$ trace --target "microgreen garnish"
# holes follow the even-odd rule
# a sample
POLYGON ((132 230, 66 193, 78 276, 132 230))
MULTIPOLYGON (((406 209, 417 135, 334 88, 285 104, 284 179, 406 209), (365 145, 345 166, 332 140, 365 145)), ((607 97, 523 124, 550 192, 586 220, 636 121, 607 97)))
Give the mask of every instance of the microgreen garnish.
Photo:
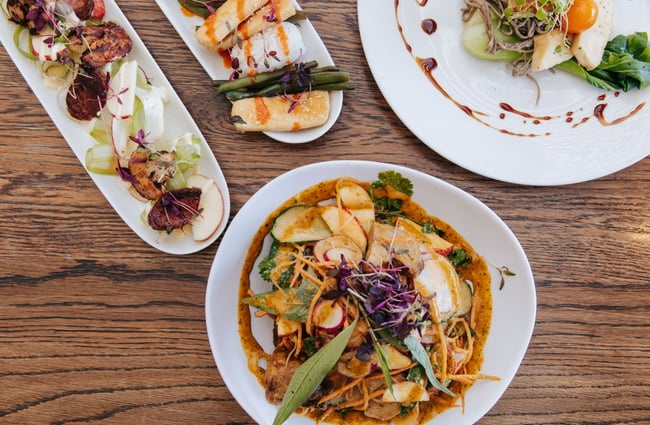
POLYGON ((129 136, 129 139, 137 144, 141 148, 145 148, 146 150, 147 146, 152 142, 148 142, 145 138, 146 136, 143 129, 139 129, 137 135, 138 136, 129 136))
POLYGON ((500 279, 499 290, 503 289, 505 285, 505 277, 508 276, 514 276, 517 274, 513 272, 506 266, 502 266, 500 267, 496 267, 496 268, 500 275, 500 279))

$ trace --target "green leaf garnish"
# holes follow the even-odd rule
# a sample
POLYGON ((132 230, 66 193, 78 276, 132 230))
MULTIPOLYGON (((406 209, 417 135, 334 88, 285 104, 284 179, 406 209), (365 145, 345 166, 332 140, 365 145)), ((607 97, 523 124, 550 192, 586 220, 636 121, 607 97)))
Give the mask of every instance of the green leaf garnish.
POLYGON ((425 372, 430 384, 437 389, 455 398, 455 394, 442 384, 435 376, 431 362, 428 354, 418 339, 412 335, 408 335, 403 341, 404 345, 409 349, 414 360, 424 367, 425 372))
POLYGON ((337 362, 346 346, 358 321, 358 317, 345 329, 297 368, 293 375, 278 411, 272 425, 279 425, 285 422, 313 393, 337 362))
POLYGON ((384 185, 390 185, 394 189, 405 194, 409 197, 413 195, 413 186, 412 182, 408 179, 404 177, 399 173, 395 171, 389 170, 378 174, 379 181, 384 185))

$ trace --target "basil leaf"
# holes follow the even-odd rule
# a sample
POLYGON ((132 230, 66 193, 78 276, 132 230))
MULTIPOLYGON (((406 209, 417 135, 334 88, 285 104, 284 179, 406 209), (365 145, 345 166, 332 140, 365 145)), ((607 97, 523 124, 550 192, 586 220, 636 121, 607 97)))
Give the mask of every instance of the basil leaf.
POLYGON ((281 404, 274 420, 273 425, 279 425, 285 422, 314 392, 339 359, 351 336, 358 321, 358 318, 345 329, 308 359, 295 370, 281 404))
POLYGON ((455 398, 455 394, 442 384, 440 382, 435 376, 431 362, 428 354, 418 339, 412 335, 408 335, 403 341, 404 345, 408 348, 412 355, 414 360, 423 366, 427 377, 430 383, 437 389, 455 398))

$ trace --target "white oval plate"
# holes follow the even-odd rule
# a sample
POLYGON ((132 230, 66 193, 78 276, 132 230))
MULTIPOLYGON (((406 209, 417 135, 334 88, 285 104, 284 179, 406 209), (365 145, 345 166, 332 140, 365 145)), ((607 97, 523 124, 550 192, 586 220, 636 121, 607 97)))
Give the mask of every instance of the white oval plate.
MULTIPOLYGON (((463 0, 429 1, 420 7, 417 0, 399 0, 399 18, 405 38, 413 50, 413 55, 423 58, 434 57, 439 65, 432 73, 449 96, 470 108, 487 114, 483 119, 495 128, 489 127, 470 117, 433 86, 407 50, 398 30, 395 12, 395 0, 358 0, 358 19, 363 48, 372 73, 384 96, 402 122, 423 142, 445 158, 475 173, 499 180, 520 184, 539 185, 555 185, 575 183, 598 178, 620 170, 650 155, 650 88, 622 93, 618 96, 591 86, 587 82, 560 71, 553 73, 549 71, 535 74, 541 89, 540 103, 536 104, 537 91, 533 82, 526 78, 513 78, 504 63, 476 59, 465 50, 461 42, 463 0), (603 126, 593 117, 594 106, 607 102, 605 113, 608 121, 627 115, 643 102, 648 102, 637 114, 618 125, 603 126), (498 105, 502 102, 539 117, 555 117, 536 124, 534 119, 506 112, 498 105), (420 27, 422 20, 429 18, 437 22, 437 30, 429 37, 420 27), (505 134, 499 130, 525 134, 539 134, 534 137, 505 134), (589 117, 588 121, 573 128, 576 124, 589 117), (598 100, 605 93, 606 99, 598 100)), ((646 0, 614 0, 616 23, 612 35, 650 30, 650 3, 646 0)))
MULTIPOLYGON (((350 176, 363 181, 375 181, 380 171, 395 170, 411 180, 414 186, 414 199, 430 213, 450 224, 492 265, 497 267, 506 266, 517 275, 506 278, 504 289, 499 290, 500 277, 498 272, 492 268, 493 315, 491 329, 485 348, 482 372, 501 377, 500 381, 478 381, 467 391, 465 414, 459 409, 450 409, 433 419, 429 424, 472 424, 485 414, 503 394, 514 376, 525 354, 534 326, 536 311, 536 296, 532 273, 525 254, 515 236, 501 219, 479 200, 451 185, 424 173, 392 164, 361 161, 332 161, 309 165, 289 171, 271 181, 251 197, 235 217, 225 235, 216 254, 209 277, 206 296, 206 322, 211 348, 222 378, 235 398, 258 424, 271 424, 278 408, 266 402, 264 389, 247 367, 247 361, 239 338, 237 314, 238 289, 243 263, 254 234, 274 209, 295 194, 319 182, 344 176, 350 176)), ((260 337, 262 346, 270 352, 272 323, 253 319, 254 335, 260 337)), ((314 424, 312 420, 294 414, 286 423, 291 425, 314 424)), ((254 291, 265 286, 254 269, 251 278, 251 286, 254 291)))
MULTIPOLYGON (((157 4, 212 80, 221 80, 228 79, 232 72, 232 69, 226 69, 220 56, 199 44, 195 37, 195 28, 203 23, 203 18, 196 16, 188 16, 183 13, 178 0, 156 0, 157 4)), ((330 96, 330 114, 327 122, 323 126, 292 132, 263 132, 268 136, 280 142, 295 144, 310 142, 322 136, 334 125, 340 114, 343 102, 343 91, 331 91, 330 96)), ((307 49, 303 61, 317 60, 320 66, 335 65, 325 45, 308 19, 296 21, 307 49)), ((294 0, 295 8, 300 9, 298 3, 294 0)))
MULTIPOLYGON (((157 250, 172 254, 189 254, 203 249, 212 244, 225 229, 230 212, 230 202, 227 184, 215 157, 186 108, 127 19, 113 0, 105 0, 106 8, 105 20, 111 20, 118 23, 127 31, 133 42, 133 48, 128 58, 136 59, 153 83, 158 86, 166 87, 171 97, 165 109, 166 134, 171 138, 184 132, 191 132, 202 139, 202 156, 198 163, 200 172, 216 181, 224 200, 224 216, 219 228, 211 238, 204 242, 195 242, 190 235, 181 239, 163 236, 160 232, 155 231, 141 220, 141 214, 146 204, 137 200, 120 185, 118 177, 87 172, 106 199, 129 227, 142 239, 157 250)), ((0 27, 0 41, 62 135, 81 163, 85 165, 85 155, 88 148, 96 143, 90 135, 86 126, 72 119, 62 107, 58 98, 60 91, 47 86, 41 75, 38 65, 22 56, 13 42, 13 35, 16 25, 5 21, 0 27)))

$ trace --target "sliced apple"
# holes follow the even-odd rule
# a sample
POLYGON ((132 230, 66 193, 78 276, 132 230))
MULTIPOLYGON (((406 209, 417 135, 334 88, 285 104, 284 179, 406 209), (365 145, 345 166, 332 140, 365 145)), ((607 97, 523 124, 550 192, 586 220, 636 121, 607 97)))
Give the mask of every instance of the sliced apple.
POLYGON ((374 204, 368 192, 355 180, 348 178, 340 178, 336 184, 336 191, 340 198, 343 207, 351 211, 353 215, 357 218, 367 234, 375 218, 374 204))
POLYGON ((327 205, 319 207, 320 214, 332 233, 338 233, 347 235, 358 245, 362 252, 365 252, 367 247, 367 236, 364 229, 356 217, 348 210, 344 208, 340 208, 335 205, 327 205))
POLYGON ((446 257, 432 252, 431 258, 424 259, 424 266, 422 270, 414 279, 414 285, 423 297, 432 299, 436 306, 441 320, 445 321, 455 315, 461 306, 460 291, 460 279, 452 263, 446 257))
POLYGON ((434 251, 442 255, 447 255, 453 250, 453 244, 433 232, 425 233, 420 225, 411 220, 400 217, 397 222, 398 227, 408 233, 425 247, 427 252, 434 251))
POLYGON ((137 81, 138 63, 134 60, 124 62, 119 69, 109 82, 108 98, 105 105, 113 117, 124 119, 132 117, 134 112, 136 89, 137 81))
POLYGON ((413 275, 417 275, 422 270, 423 262, 420 246, 414 238, 400 228, 382 223, 374 222, 369 235, 369 246, 366 258, 370 263, 379 266, 386 264, 395 260, 403 265, 408 267, 413 275))
POLYGON ((298 330, 301 325, 299 322, 291 320, 281 316, 277 316, 275 321, 276 327, 277 336, 281 337, 290 335, 298 331, 298 330))
POLYGON ((54 42, 54 33, 52 29, 32 36, 31 46, 32 52, 40 61, 53 61, 57 60, 59 54, 66 50, 66 45, 62 42, 54 42))
POLYGON ((320 240, 314 245, 314 254, 318 261, 323 262, 327 262, 340 263, 344 258, 346 262, 358 263, 363 258, 363 253, 358 245, 349 236, 342 234, 335 234, 320 240))
POLYGON ((188 177, 187 181, 188 187, 193 187, 200 188, 202 191, 199 204, 200 214, 192 220, 192 232, 194 240, 198 242, 203 242, 211 238, 218 230, 224 217, 224 204, 223 197, 219 188, 213 180, 203 175, 195 174, 188 177))
POLYGON ((423 401, 428 401, 430 398, 428 393, 424 386, 416 382, 410 381, 403 381, 392 384, 392 392, 390 389, 386 389, 383 394, 381 401, 386 402, 413 403, 423 401))
POLYGON ((411 365, 412 361, 409 356, 405 355, 392 344, 383 344, 382 346, 383 350, 386 355, 388 361, 389 369, 394 370, 405 368, 411 365))
POLYGON ((120 159, 128 159, 130 152, 129 143, 134 143, 129 140, 132 118, 121 119, 113 117, 111 120, 111 137, 115 151, 120 159))

